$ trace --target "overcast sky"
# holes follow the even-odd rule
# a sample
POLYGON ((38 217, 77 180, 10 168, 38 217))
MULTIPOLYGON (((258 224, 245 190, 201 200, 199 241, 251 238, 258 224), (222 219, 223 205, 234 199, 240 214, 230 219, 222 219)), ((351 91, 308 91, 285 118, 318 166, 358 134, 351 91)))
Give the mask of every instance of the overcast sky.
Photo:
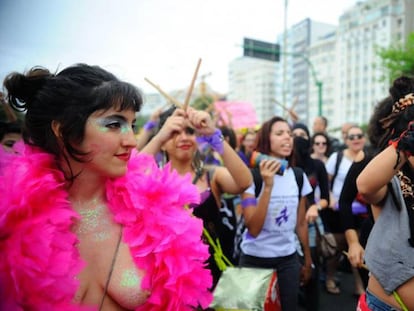
MULTIPOLYGON (((279 34, 283 32, 285 0, 87 0, 0 0, 0 79, 3 80, 6 74, 12 71, 24 71, 36 65, 44 66, 53 71, 59 70, 75 63, 82 62, 99 65, 146 91, 155 91, 143 79, 147 77, 158 84, 166 91, 188 87, 198 60, 202 59, 199 75, 211 73, 205 80, 216 91, 227 93, 227 75, 229 62, 242 55, 241 45, 244 37, 274 42, 279 34)), ((318 21, 334 24, 338 24, 338 19, 345 9, 355 4, 357 0, 288 0, 288 26, 293 25, 308 17, 318 21)))

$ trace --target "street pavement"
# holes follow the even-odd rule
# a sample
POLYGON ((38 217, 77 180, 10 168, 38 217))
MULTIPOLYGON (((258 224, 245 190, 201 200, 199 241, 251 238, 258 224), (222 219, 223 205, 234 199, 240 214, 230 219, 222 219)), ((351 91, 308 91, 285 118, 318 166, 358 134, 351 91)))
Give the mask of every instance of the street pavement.
MULTIPOLYGON (((352 273, 343 271, 339 271, 337 274, 340 284, 341 294, 337 295, 328 294, 324 287, 321 281, 320 288, 320 307, 319 311, 355 311, 357 303, 358 298, 354 294, 354 288, 353 277, 352 273)), ((306 311, 306 308, 300 305, 299 310, 302 311, 306 311)))

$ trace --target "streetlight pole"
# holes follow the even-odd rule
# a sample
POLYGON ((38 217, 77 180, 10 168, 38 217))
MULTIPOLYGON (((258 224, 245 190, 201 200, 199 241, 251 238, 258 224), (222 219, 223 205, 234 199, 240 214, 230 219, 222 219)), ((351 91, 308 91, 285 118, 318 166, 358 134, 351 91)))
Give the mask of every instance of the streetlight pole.
MULTIPOLYGON (((288 0, 284 0, 284 23, 283 44, 283 50, 282 54, 287 55, 286 52, 288 39, 287 36, 287 18, 288 4, 288 0)), ((286 104, 287 86, 286 88, 287 80, 287 61, 286 57, 283 57, 283 69, 282 76, 283 74, 283 79, 282 86, 283 84, 282 91, 282 98, 283 104, 286 104)))
POLYGON ((300 57, 306 61, 311 71, 312 77, 316 86, 318 90, 318 116, 322 116, 323 112, 322 109, 323 97, 322 99, 323 89, 323 82, 319 80, 318 80, 315 69, 312 63, 309 59, 309 58, 302 54, 298 54, 296 53, 291 55, 294 55, 292 56, 300 57))
MULTIPOLYGON (((246 50, 257 52, 257 54, 263 54, 261 55, 248 54, 247 56, 270 60, 271 61, 275 61, 281 55, 289 55, 295 57, 299 57, 303 59, 307 63, 311 73, 313 79, 318 91, 318 115, 322 117, 323 111, 323 100, 322 96, 323 92, 323 82, 318 79, 315 69, 312 62, 310 60, 306 55, 299 53, 292 53, 284 51, 280 51, 280 49, 276 50, 277 49, 272 49, 266 46, 253 46, 243 45, 243 48, 246 50)), ((284 92, 286 86, 284 84, 283 89, 284 92)), ((268 45, 273 45, 269 43, 265 43, 268 45)), ((284 62, 286 61, 284 58, 284 62)))
POLYGON ((322 96, 323 92, 322 91, 323 87, 323 83, 321 81, 317 81, 316 84, 316 85, 318 88, 318 116, 322 116, 323 115, 322 106, 323 99, 322 96))

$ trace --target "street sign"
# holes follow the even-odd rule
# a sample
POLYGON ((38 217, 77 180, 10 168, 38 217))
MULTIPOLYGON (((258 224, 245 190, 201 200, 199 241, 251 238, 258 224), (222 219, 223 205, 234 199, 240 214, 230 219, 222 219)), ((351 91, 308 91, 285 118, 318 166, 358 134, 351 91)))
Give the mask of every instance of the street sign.
POLYGON ((280 45, 248 38, 244 38, 244 42, 243 46, 244 50, 244 56, 247 56, 262 59, 279 62, 280 54, 280 45))

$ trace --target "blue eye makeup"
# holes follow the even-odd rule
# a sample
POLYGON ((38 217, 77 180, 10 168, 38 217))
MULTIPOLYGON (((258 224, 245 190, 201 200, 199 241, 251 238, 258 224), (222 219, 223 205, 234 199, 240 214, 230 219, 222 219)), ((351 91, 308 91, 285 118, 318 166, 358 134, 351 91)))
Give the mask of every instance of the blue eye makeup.
POLYGON ((135 120, 131 125, 124 117, 116 116, 108 116, 110 117, 99 118, 95 119, 98 126, 101 131, 106 132, 110 130, 119 130, 122 134, 127 133, 130 131, 134 131, 136 126, 135 125, 135 120))

